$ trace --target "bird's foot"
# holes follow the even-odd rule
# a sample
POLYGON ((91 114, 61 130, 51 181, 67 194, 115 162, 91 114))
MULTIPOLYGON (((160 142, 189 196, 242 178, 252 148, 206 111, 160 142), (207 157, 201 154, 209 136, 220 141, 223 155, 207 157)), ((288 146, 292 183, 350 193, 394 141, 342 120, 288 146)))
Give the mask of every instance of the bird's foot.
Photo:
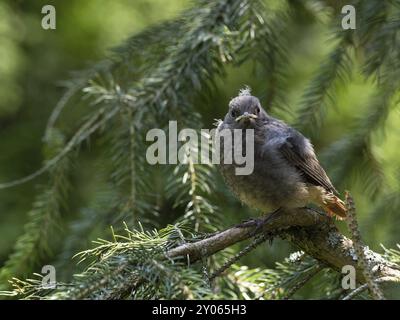
POLYGON ((322 215, 325 213, 322 211, 317 209, 317 208, 310 206, 304 206, 303 209, 305 209, 313 211, 317 213, 318 214, 322 215))
POLYGON ((317 208, 310 206, 306 206, 302 208, 314 211, 316 213, 321 216, 325 216, 329 218, 331 221, 335 221, 337 218, 337 216, 335 215, 331 215, 328 213, 317 208))
POLYGON ((266 224, 270 222, 275 217, 280 214, 282 208, 278 208, 278 209, 269 214, 266 215, 260 218, 253 218, 246 220, 236 226, 239 228, 243 228, 254 227, 254 228, 249 235, 254 236, 260 232, 266 224))
POLYGON ((256 229, 260 227, 264 224, 264 218, 252 218, 245 220, 240 223, 241 224, 236 225, 237 228, 241 228, 256 227, 256 229))

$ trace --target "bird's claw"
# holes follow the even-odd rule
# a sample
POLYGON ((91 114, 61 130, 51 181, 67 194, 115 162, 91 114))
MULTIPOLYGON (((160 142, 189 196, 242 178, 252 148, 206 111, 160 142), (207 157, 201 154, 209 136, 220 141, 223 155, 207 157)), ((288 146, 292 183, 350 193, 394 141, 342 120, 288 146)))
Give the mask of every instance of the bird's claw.
POLYGON ((278 208, 278 209, 271 213, 271 214, 264 216, 260 218, 251 218, 242 222, 242 223, 236 226, 240 228, 255 227, 251 232, 251 236, 253 236, 257 234, 262 230, 264 226, 279 215, 281 214, 281 208, 278 208))
MULTIPOLYGON (((239 228, 256 227, 250 232, 250 236, 253 237, 257 236, 257 235, 262 229, 266 223, 270 220, 265 217, 261 218, 255 218, 249 219, 244 221, 238 225, 236 226, 239 228)), ((274 237, 273 238, 273 233, 263 233, 262 236, 265 240, 268 240, 269 244, 272 245, 274 237)))
POLYGON ((251 236, 258 234, 263 227, 267 221, 267 219, 263 218, 250 218, 252 219, 248 219, 237 225, 238 228, 243 228, 254 227, 254 228, 251 232, 251 236))

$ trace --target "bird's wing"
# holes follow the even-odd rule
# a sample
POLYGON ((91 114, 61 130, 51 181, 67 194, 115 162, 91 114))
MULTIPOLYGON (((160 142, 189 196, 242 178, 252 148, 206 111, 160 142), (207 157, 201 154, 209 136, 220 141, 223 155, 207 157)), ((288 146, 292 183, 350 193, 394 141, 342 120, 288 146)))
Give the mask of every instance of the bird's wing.
POLYGON ((279 146, 279 150, 285 159, 299 170, 307 180, 309 182, 316 185, 324 187, 328 191, 338 195, 337 191, 332 184, 329 178, 317 159, 312 147, 308 140, 298 133, 296 131, 296 134, 288 136, 283 143, 279 146))

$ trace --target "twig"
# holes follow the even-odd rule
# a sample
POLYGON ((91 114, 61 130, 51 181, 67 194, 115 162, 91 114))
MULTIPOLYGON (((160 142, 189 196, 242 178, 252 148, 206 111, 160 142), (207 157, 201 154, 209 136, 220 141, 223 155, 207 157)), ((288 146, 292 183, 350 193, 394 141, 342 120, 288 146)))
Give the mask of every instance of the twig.
POLYGON ((236 254, 226 262, 219 268, 210 275, 209 280, 211 281, 215 279, 216 277, 220 275, 226 270, 234 263, 247 254, 253 250, 259 245, 264 242, 269 238, 265 235, 261 235, 253 240, 251 243, 242 250, 236 254))
MULTIPOLYGON (((370 287, 367 285, 369 284, 365 283, 354 290, 347 295, 341 300, 350 300, 370 287)), ((399 279, 390 277, 383 277, 374 280, 374 283, 393 282, 399 282, 399 279)))
POLYGON ((292 287, 290 289, 282 299, 284 300, 288 300, 310 280, 322 270, 325 266, 321 264, 318 264, 315 268, 299 281, 292 287))
POLYGON ((356 211, 354 202, 349 192, 346 192, 347 221, 348 227, 351 231, 354 248, 357 258, 358 263, 363 273, 366 283, 370 290, 372 297, 376 300, 384 300, 385 298, 381 290, 378 285, 375 281, 371 270, 366 259, 364 251, 364 247, 358 225, 356 217, 356 211))

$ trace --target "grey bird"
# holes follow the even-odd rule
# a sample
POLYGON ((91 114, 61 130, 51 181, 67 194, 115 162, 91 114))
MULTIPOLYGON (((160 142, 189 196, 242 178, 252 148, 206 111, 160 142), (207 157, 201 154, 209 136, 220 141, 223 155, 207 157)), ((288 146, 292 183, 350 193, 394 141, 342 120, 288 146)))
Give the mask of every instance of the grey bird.
MULTIPOLYGON (((227 184, 236 196, 244 203, 253 208, 261 210, 264 214, 278 211, 286 208, 290 209, 304 207, 312 203, 322 208, 330 215, 343 220, 346 216, 346 208, 342 200, 338 199, 338 193, 332 184, 329 178, 317 159, 312 145, 309 140, 296 130, 283 122, 268 115, 262 107, 258 98, 251 95, 250 90, 246 89, 240 92, 238 96, 232 99, 229 104, 229 109, 223 121, 217 126, 217 138, 222 129, 254 129, 254 171, 249 175, 237 175, 235 171, 236 163, 226 164, 223 158, 220 162, 220 170, 227 184)), ((238 141, 233 141, 233 148, 237 147, 238 141)), ((224 147, 222 139, 221 140, 221 152, 224 147)), ((245 143, 244 137, 239 143, 245 143)))

